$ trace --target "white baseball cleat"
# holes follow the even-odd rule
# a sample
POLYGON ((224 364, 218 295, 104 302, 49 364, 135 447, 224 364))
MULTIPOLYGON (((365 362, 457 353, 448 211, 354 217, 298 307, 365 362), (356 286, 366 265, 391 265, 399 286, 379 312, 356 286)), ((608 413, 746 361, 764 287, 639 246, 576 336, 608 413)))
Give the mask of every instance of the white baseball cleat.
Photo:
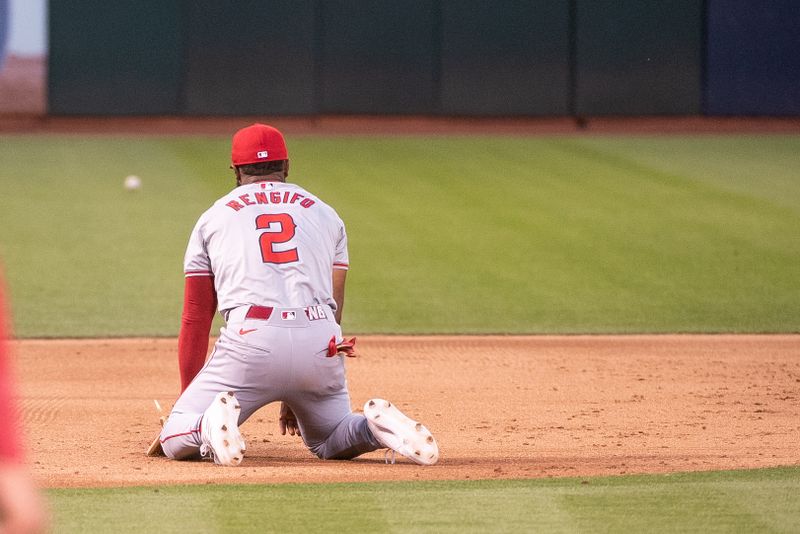
POLYGON ((364 414, 367 420, 368 426, 374 436, 381 444, 420 465, 433 465, 439 460, 439 453, 437 444, 430 431, 422 424, 407 417, 389 401, 377 398, 368 401, 364 406, 364 414))
POLYGON ((246 444, 238 428, 238 421, 241 410, 240 404, 232 392, 222 392, 216 395, 212 403, 206 410, 201 421, 201 437, 202 443, 200 449, 201 456, 206 457, 210 455, 216 464, 227 466, 237 466, 242 462, 246 448, 246 444))

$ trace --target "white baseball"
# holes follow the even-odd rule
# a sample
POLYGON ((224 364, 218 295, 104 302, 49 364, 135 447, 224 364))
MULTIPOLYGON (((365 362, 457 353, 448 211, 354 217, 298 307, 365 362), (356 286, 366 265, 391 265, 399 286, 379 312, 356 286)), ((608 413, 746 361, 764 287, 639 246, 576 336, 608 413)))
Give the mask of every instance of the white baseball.
POLYGON ((124 185, 125 189, 130 190, 136 190, 140 189, 142 184, 141 180, 138 176, 134 175, 128 175, 124 181, 124 185))

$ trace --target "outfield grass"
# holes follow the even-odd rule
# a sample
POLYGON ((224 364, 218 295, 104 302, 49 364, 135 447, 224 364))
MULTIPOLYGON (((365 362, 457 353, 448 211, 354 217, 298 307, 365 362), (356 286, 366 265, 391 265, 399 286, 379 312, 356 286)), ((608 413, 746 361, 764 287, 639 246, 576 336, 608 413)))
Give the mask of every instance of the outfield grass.
MULTIPOLYGON (((300 137, 287 139, 293 160, 291 178, 333 204, 348 225, 352 266, 344 330, 355 333, 797 332, 800 328, 800 136, 604 137, 413 137, 300 137)), ((229 140, 223 137, 1 136, 0 141, 0 253, 5 261, 14 304, 16 331, 20 337, 53 337, 175 335, 178 329, 182 290, 182 258, 189 232, 200 213, 234 184, 227 164, 229 140), (121 182, 128 173, 143 177, 143 190, 124 192, 121 182)))
POLYGON ((63 489, 48 491, 55 516, 57 532, 238 532, 438 532, 778 532, 797 532, 800 527, 800 467, 763 470, 575 479, 343 484, 314 485, 184 486, 107 489, 63 489))

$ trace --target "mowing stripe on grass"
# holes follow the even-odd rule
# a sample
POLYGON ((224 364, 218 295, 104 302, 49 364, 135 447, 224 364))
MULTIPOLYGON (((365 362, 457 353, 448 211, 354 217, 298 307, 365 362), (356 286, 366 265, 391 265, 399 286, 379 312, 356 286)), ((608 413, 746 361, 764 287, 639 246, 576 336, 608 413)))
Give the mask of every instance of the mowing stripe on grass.
POLYGON ((61 489, 48 492, 55 513, 57 532, 306 532, 310 531, 349 532, 794 532, 800 525, 800 467, 667 475, 647 475, 580 479, 467 481, 449 482, 217 486, 208 485, 106 489, 61 489))
MULTIPOLYGON (((593 137, 310 137, 288 138, 292 161, 290 177, 334 206, 348 225, 351 256, 345 330, 356 333, 505 333, 796 332, 800 326, 800 286, 796 272, 800 257, 800 136, 611 138, 593 137)), ((228 165, 228 137, 195 137, 3 136, 0 140, 0 254, 5 259, 15 310, 16 332, 23 337, 176 335, 182 288, 182 258, 190 230, 200 213, 234 184, 228 165), (131 194, 121 184, 128 173, 141 176, 144 188, 131 194)))

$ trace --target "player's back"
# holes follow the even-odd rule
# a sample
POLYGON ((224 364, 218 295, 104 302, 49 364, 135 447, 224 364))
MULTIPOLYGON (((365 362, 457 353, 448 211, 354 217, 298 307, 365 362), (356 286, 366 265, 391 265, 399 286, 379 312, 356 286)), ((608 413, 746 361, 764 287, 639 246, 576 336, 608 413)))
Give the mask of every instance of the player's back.
POLYGON ((334 210, 312 194, 295 184, 262 181, 238 187, 220 199, 202 215, 194 229, 186 254, 185 267, 187 273, 209 271, 213 272, 220 311, 246 305, 257 305, 283 307, 299 307, 317 304, 334 304, 332 293, 332 269, 348 267, 347 239, 343 223, 334 210))

